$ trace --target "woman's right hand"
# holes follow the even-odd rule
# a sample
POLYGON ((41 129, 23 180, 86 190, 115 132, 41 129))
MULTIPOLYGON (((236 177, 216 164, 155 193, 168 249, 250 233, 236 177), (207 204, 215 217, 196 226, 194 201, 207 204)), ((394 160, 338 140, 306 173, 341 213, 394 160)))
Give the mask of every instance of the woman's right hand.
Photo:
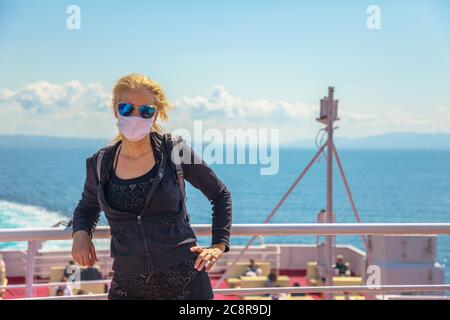
POLYGON ((87 232, 83 230, 81 230, 74 233, 73 235, 72 252, 72 256, 77 263, 82 266, 93 266, 95 263, 95 261, 99 261, 96 255, 95 248, 87 232))

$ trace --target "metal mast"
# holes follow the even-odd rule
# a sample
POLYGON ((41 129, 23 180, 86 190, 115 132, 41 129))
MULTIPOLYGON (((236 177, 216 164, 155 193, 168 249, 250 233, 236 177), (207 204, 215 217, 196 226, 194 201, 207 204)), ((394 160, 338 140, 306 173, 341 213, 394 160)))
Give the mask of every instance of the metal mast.
MULTIPOLYGON (((333 216, 333 127, 334 117, 335 107, 334 109, 335 101, 333 100, 334 94, 334 87, 328 87, 328 100, 327 102, 328 106, 327 111, 328 111, 327 118, 328 122, 327 127, 328 136, 327 143, 327 202, 326 219, 327 223, 332 223, 333 219, 332 214, 333 216)), ((326 236, 326 266, 327 270, 326 275, 326 286, 333 286, 333 256, 334 258, 333 250, 334 252, 333 244, 334 236, 326 236)), ((327 298, 331 298, 329 293, 327 293, 327 298)), ((337 100, 336 102, 336 108, 337 106, 337 100)))

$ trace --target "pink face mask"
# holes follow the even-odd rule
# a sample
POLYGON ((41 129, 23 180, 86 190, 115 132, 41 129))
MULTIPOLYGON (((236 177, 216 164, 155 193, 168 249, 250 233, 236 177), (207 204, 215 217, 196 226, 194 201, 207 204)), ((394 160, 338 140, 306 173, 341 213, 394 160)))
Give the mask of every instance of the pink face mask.
POLYGON ((131 141, 135 142, 140 140, 144 138, 149 133, 152 126, 154 122, 155 116, 148 118, 143 118, 139 116, 122 116, 119 112, 117 121, 116 119, 116 124, 121 134, 125 136, 125 138, 131 141))

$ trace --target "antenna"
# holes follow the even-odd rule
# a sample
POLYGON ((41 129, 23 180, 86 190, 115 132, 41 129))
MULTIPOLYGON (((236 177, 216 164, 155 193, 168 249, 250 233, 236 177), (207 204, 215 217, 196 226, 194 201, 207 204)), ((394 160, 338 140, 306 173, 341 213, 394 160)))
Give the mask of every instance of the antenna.
POLYGON ((322 123, 326 125, 328 125, 328 116, 331 108, 333 122, 337 120, 341 120, 337 117, 338 111, 338 101, 340 100, 333 100, 334 88, 335 87, 329 87, 328 90, 328 97, 324 95, 324 98, 320 100, 320 113, 318 118, 316 118, 317 121, 322 123), (332 109, 330 106, 332 104, 332 109), (330 101, 334 101, 331 103, 330 101), (330 99, 331 96, 331 100, 330 99))

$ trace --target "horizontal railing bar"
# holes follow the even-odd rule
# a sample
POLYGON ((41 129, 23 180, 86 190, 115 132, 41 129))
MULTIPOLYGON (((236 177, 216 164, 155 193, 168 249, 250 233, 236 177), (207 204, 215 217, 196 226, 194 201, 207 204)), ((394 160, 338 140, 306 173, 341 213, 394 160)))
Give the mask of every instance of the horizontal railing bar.
MULTIPOLYGON (((42 263, 48 260, 58 260, 68 258, 72 259, 71 251, 69 249, 66 254, 58 255, 37 255, 33 258, 37 261, 35 262, 38 263, 42 263), (40 262, 36 262, 39 260, 41 260, 40 262)), ((112 259, 109 254, 109 251, 108 253, 102 254, 96 254, 97 258, 108 258, 112 259)), ((42 254, 42 252, 38 253, 41 254, 42 254)))
MULTIPOLYGON (((378 287, 366 286, 337 286, 297 287, 291 287, 249 288, 227 289, 213 289, 214 294, 231 295, 252 295, 278 293, 316 293, 329 292, 331 293, 354 292, 428 292, 436 291, 437 292, 446 291, 450 290, 450 285, 383 285, 378 287)), ((97 294, 93 295, 84 295, 87 299, 94 298, 105 298, 108 294, 97 294)), ((22 299, 20 300, 39 299, 56 299, 53 297, 39 297, 37 298, 32 298, 22 299)), ((78 297, 75 299, 82 299, 81 296, 67 296, 58 298, 73 299, 73 297, 78 297)))
POLYGON ((244 295, 255 294, 278 293, 306 293, 339 292, 337 293, 346 292, 398 292, 445 291, 450 290, 450 285, 444 284, 446 285, 381 285, 377 287, 373 286, 325 286, 299 287, 254 288, 224 289, 214 289, 214 292, 218 294, 229 295, 244 295))
MULTIPOLYGON (((296 235, 300 236, 329 235, 425 235, 450 234, 450 223, 341 223, 299 224, 295 223, 273 223, 268 224, 233 224, 231 232, 234 236, 255 236, 259 235, 268 236, 296 235)), ((0 229, 0 242, 35 241, 58 240, 72 240, 72 229, 61 227, 56 228, 24 229, 0 229)), ((198 236, 211 236, 211 224, 192 224, 192 227, 198 236)), ((95 231, 94 239, 106 239, 110 238, 110 230, 108 226, 99 226, 95 231)))
MULTIPOLYGON (((59 261, 59 260, 68 258, 69 259, 73 259, 71 253, 71 252, 68 248, 67 253, 59 255, 41 255, 44 253, 42 252, 35 256, 36 266, 45 263, 50 260, 55 260, 59 261)), ((280 253, 276 251, 272 251, 250 250, 250 249, 245 252, 250 255, 255 254, 263 254, 267 256, 270 256, 279 255, 280 253)), ((99 254, 97 250, 97 256, 100 260, 101 258, 111 260, 114 258, 111 258, 109 252, 104 254, 99 254)), ((234 252, 230 251, 228 255, 236 255, 240 253, 238 252, 234 252)))
POLYGON ((12 300, 107 300, 107 294, 88 294, 86 295, 81 295, 61 296, 57 296, 37 297, 17 299, 9 299, 12 300))
MULTIPOLYGON (((75 284, 68 282, 50 282, 46 283, 44 282, 42 283, 33 283, 32 287, 34 288, 45 287, 54 287, 61 286, 65 285, 76 286, 75 284)), ((111 282, 111 280, 109 279, 103 279, 101 280, 97 280, 83 281, 77 282, 80 284, 107 284, 111 282)), ((0 289, 12 289, 25 288, 27 284, 16 284, 18 285, 14 285, 0 286, 0 289)))
POLYGON ((426 295, 394 295, 388 294, 390 295, 381 295, 383 296, 377 299, 386 300, 450 300, 450 296, 446 296, 426 295))

